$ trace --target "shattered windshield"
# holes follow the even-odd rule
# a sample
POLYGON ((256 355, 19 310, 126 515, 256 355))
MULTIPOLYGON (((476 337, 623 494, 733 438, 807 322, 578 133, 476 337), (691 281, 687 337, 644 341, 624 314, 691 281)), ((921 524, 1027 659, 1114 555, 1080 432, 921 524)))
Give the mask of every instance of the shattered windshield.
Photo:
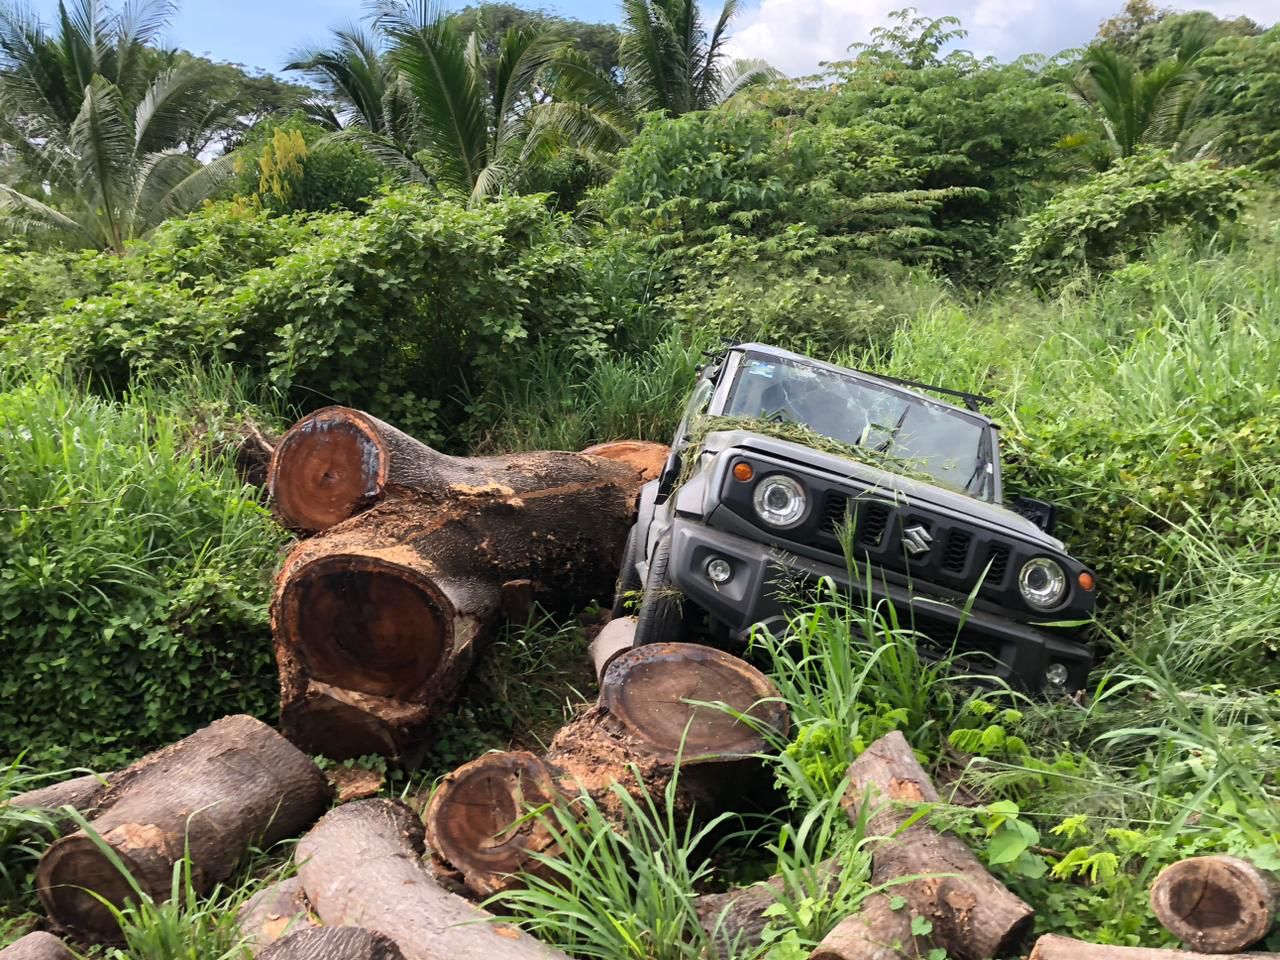
POLYGON ((939 484, 984 500, 993 499, 992 465, 985 425, 947 406, 829 370, 774 357, 766 358, 748 355, 742 359, 724 415, 802 425, 841 444, 859 448, 884 460, 897 459, 914 471, 924 472, 939 484))

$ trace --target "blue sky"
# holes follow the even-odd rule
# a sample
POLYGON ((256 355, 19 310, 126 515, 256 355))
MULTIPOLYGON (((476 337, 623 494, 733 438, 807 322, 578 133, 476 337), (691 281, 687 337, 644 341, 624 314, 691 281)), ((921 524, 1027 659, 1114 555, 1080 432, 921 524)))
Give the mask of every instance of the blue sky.
MULTIPOLYGON (((183 0, 169 34, 169 43, 214 57, 277 72, 295 47, 324 40, 329 29, 360 17, 365 10, 361 0, 183 0)), ((794 76, 812 71, 820 61, 839 58, 851 43, 865 39, 870 29, 884 22, 888 12, 908 4, 912 0, 745 0, 735 27, 732 49, 736 55, 759 56, 794 76)), ((1025 52, 1051 53, 1084 43, 1095 31, 1098 23, 1120 9, 1124 0, 913 0, 923 14, 958 16, 970 34, 961 46, 980 54, 1007 59, 1025 52)), ((1265 24, 1274 23, 1280 10, 1277 0, 1202 0, 1194 6, 1224 16, 1247 15, 1265 24)), ((618 4, 609 0, 562 0, 531 4, 584 20, 610 21, 618 18, 618 4)), ((27 0, 46 17, 56 9, 57 0, 27 0)), ((463 7, 464 0, 449 5, 463 7)))

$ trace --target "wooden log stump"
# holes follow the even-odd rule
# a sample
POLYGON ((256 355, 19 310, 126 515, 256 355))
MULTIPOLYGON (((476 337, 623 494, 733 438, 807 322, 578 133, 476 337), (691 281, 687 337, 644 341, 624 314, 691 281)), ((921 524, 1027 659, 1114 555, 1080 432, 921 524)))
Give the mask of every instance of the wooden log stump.
POLYGON ((269 488, 278 518, 285 526, 307 533, 323 531, 368 509, 383 499, 406 496, 444 502, 457 495, 486 489, 505 490, 508 496, 541 491, 566 484, 591 482, 601 474, 600 461, 606 459, 637 488, 647 480, 656 445, 631 443, 600 445, 602 457, 564 452, 536 452, 474 458, 447 456, 369 414, 336 405, 316 411, 294 424, 275 446, 270 468, 269 488))
POLYGON ((868 835, 880 837, 873 850, 872 884, 885 884, 908 877, 921 878, 894 885, 893 894, 904 896, 914 912, 933 923, 932 940, 958 960, 985 960, 1012 952, 1029 932, 1035 912, 990 874, 961 839, 918 822, 902 830, 915 805, 939 802, 938 795, 901 732, 893 732, 875 742, 849 768, 850 787, 843 801, 852 819, 858 819, 865 804, 869 804, 868 835))
POLYGON ((271 616, 282 691, 282 727, 296 743, 339 760, 374 752, 411 763, 430 740, 433 722, 454 697, 480 647, 500 618, 506 585, 527 581, 529 598, 560 606, 577 605, 611 594, 619 552, 633 518, 640 476, 625 464, 573 454, 531 454, 526 486, 541 483, 536 489, 518 489, 505 482, 511 475, 484 465, 489 461, 452 459, 451 476, 461 476, 457 463, 474 465, 467 482, 443 480, 438 495, 386 501, 350 521, 296 546, 278 576, 271 616))
POLYGON ((1280 954, 1253 952, 1248 953, 1212 954, 1179 950, 1093 944, 1062 936, 1050 934, 1039 937, 1027 960, 1280 960, 1280 954))
POLYGON ((75 960, 74 956, 60 939, 46 932, 35 932, 23 936, 7 947, 0 949, 0 960, 75 960))
POLYGON ((605 674, 598 704, 558 731, 544 759, 523 752, 488 754, 450 774, 433 797, 425 815, 428 842, 441 863, 458 871, 471 891, 484 896, 519 884, 519 872, 535 868, 535 854, 554 855, 553 840, 542 819, 530 815, 530 809, 587 792, 607 818, 623 822, 623 804, 614 783, 637 797, 642 789, 659 799, 679 766, 676 799, 680 814, 717 811, 729 797, 738 805, 760 789, 759 755, 770 748, 769 736, 712 703, 721 703, 784 736, 789 722, 786 710, 769 679, 744 661, 712 648, 694 644, 668 644, 632 649, 614 659, 605 674))
POLYGON ((237 925, 248 949, 256 956, 262 950, 289 934, 317 925, 298 877, 293 876, 264 887, 245 902, 237 913, 237 925))
POLYGON ((299 931, 280 940, 259 955, 262 960, 405 960, 404 955, 393 941, 385 935, 354 927, 324 927, 299 931))
POLYGON ((810 955, 809 960, 913 960, 927 956, 930 946, 929 940, 912 934, 912 914, 909 909, 893 910, 889 894, 880 893, 871 896, 864 903, 860 912, 844 919, 827 935, 810 955))
POLYGON ((567 960, 566 956, 513 927, 493 922, 493 916, 437 885, 420 861, 424 851, 422 822, 403 804, 382 800, 362 800, 333 809, 300 840, 294 853, 301 880, 314 910, 326 926, 356 926, 384 934, 396 943, 407 960, 567 960))
MULTIPOLYGON (((309 758, 272 729, 248 715, 226 717, 171 746, 151 754, 115 776, 99 802, 100 811, 91 822, 92 830, 114 853, 144 892, 159 902, 168 899, 173 866, 188 850, 192 863, 192 883, 201 894, 229 876, 251 845, 267 846, 300 832, 325 810, 330 796, 328 782, 309 758)), ((119 934, 114 918, 98 896, 119 907, 134 896, 131 886, 87 832, 77 830, 52 844, 41 858, 36 873, 37 892, 48 915, 61 926, 93 939, 111 939, 119 934)))
POLYGON ((1190 948, 1209 953, 1222 954, 1243 951, 1262 940, 1271 929, 1280 910, 1280 884, 1275 877, 1243 859, 1227 856, 1205 856, 1186 859, 1164 868, 1154 880, 1150 893, 1151 908, 1163 926, 1190 948))

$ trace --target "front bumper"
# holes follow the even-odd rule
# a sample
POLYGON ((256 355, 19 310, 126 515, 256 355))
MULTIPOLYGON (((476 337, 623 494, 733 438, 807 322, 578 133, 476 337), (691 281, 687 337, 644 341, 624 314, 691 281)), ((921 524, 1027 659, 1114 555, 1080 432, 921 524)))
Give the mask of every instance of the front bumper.
POLYGON ((933 647, 970 655, 968 666, 976 672, 1001 677, 1016 687, 1033 692, 1045 689, 1045 673, 1054 662, 1063 664, 1069 673, 1065 686, 1051 689, 1072 692, 1085 687, 1093 658, 1086 644, 974 607, 965 614, 963 599, 949 600, 928 596, 894 572, 871 568, 869 583, 864 567, 851 578, 845 567, 791 554, 739 535, 716 530, 692 520, 676 519, 672 527, 671 577, 683 594, 741 639, 757 624, 777 625, 785 620, 789 600, 822 577, 829 577, 841 588, 873 604, 886 600, 894 606, 899 621, 929 638, 933 647), (706 564, 714 557, 727 558, 734 570, 729 582, 716 586, 706 575, 706 564))

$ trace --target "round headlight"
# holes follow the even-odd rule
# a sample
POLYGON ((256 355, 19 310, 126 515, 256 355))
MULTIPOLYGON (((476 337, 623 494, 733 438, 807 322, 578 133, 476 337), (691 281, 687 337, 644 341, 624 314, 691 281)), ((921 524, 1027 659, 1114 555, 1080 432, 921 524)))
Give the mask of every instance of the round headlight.
POLYGON ((1029 561, 1022 567, 1019 579, 1019 589, 1025 600, 1034 607, 1047 610, 1059 604, 1065 595, 1067 588, 1067 581, 1065 573, 1059 564, 1049 558, 1039 557, 1029 561))
POLYGON ((753 504, 758 515, 768 524, 779 527, 788 527, 799 521, 805 512, 806 500, 803 489, 797 481, 785 475, 772 475, 760 481, 756 487, 753 496, 753 504))
POLYGON ((1050 686, 1059 688, 1065 686, 1069 678, 1069 670, 1067 666, 1060 662, 1054 662, 1046 669, 1045 679, 1050 686))

